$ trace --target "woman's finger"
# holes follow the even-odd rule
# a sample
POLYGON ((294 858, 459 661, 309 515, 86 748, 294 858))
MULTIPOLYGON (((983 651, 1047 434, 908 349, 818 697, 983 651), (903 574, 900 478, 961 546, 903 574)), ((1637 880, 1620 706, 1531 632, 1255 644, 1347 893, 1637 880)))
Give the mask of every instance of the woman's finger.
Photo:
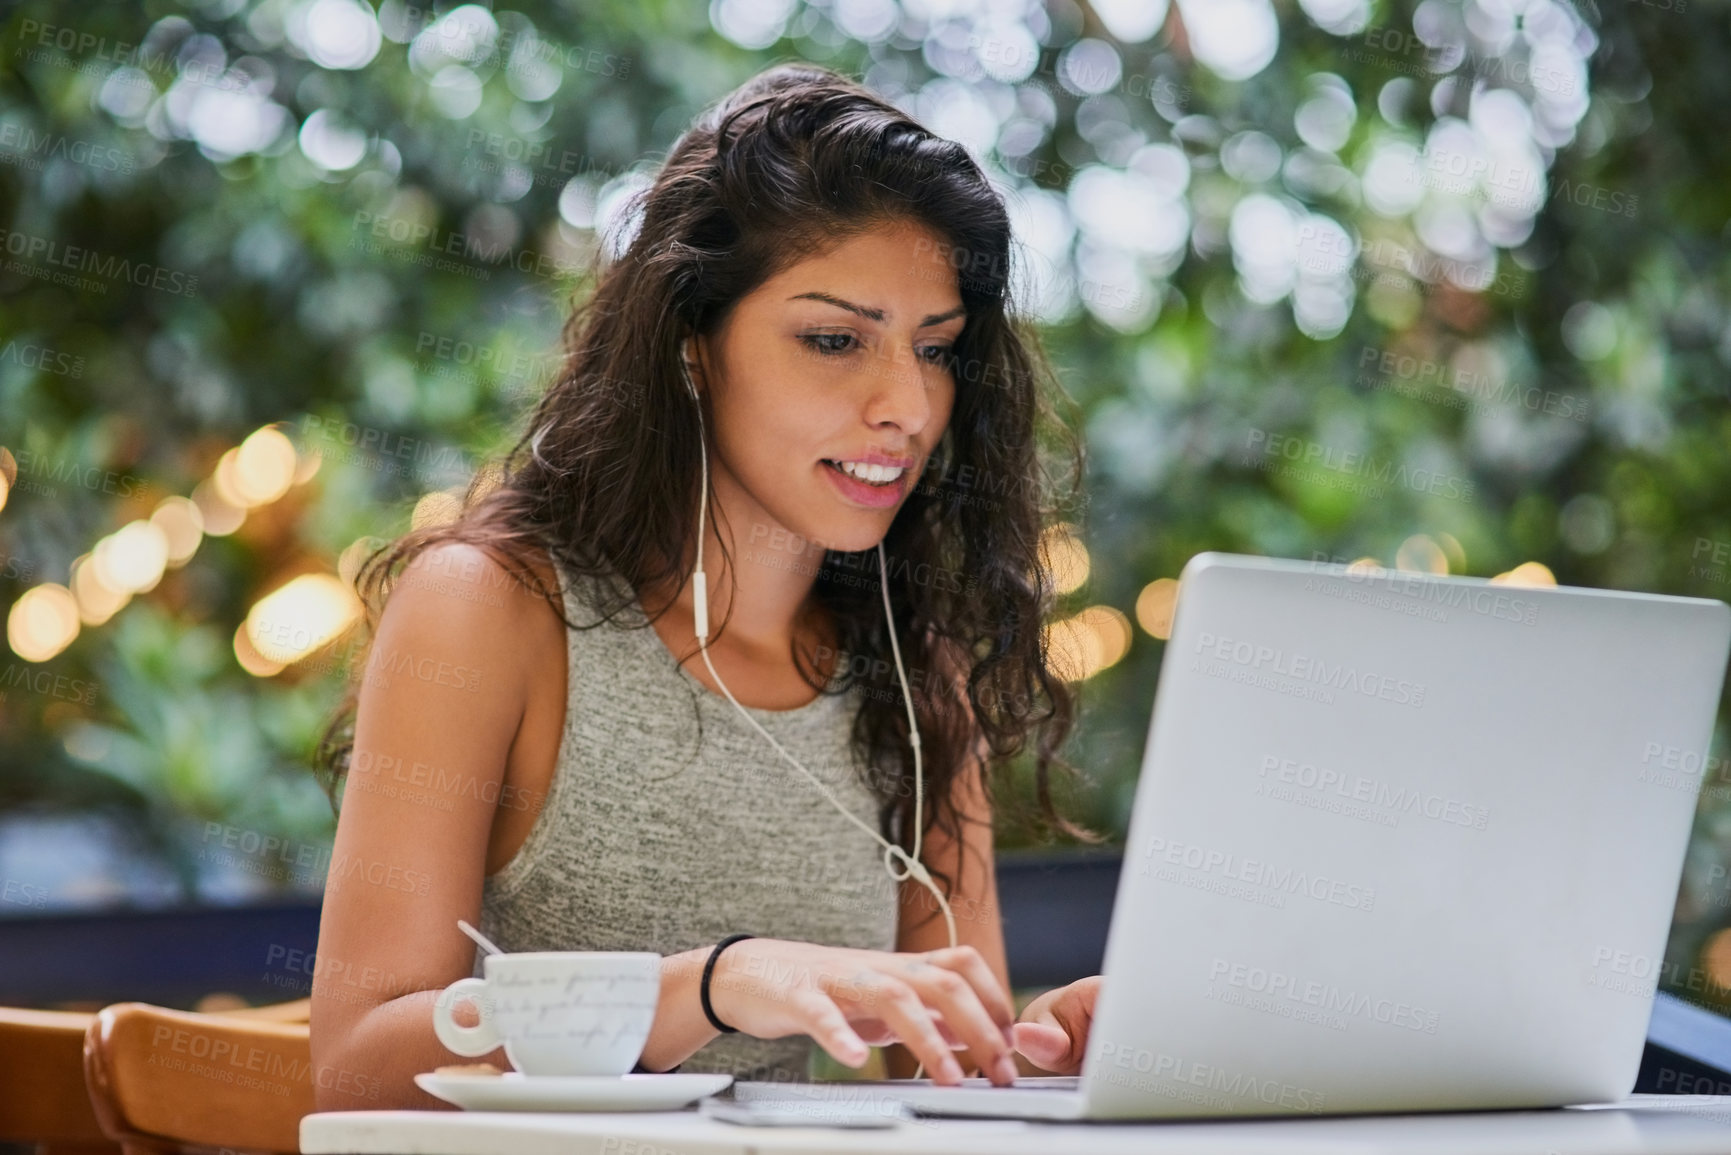
POLYGON ((1072 1070, 1078 1070, 1082 1064, 1091 1030, 1091 1023, 1101 981, 1098 975, 1075 981, 1063 989, 1050 1008, 1058 1023, 1070 1038, 1068 1060, 1072 1070))
MULTIPOLYGON (((856 1033, 870 1045, 880 1046, 898 1042, 895 1031, 881 1020, 874 1017, 865 1019, 850 1017, 849 1021, 856 1033)), ((939 1013, 930 1008, 934 1025, 951 1050, 963 1049, 967 1044, 957 1038, 939 1013)))
POLYGON ((867 1043, 854 1029, 833 999, 822 992, 809 987, 794 992, 791 1001, 800 1017, 806 1033, 837 1061, 856 1069, 864 1065, 870 1053, 867 1043))
POLYGON ((1100 985, 1099 976, 1091 976, 1043 995, 1027 1007, 1024 1020, 1016 1025, 1017 1049, 1038 1067, 1060 1074, 1073 1074, 1080 1070, 1085 1054, 1100 985))
POLYGON ((896 1041, 895 1031, 877 1017, 865 1018, 857 1018, 849 1016, 848 1020, 854 1031, 870 1046, 884 1046, 896 1041))
POLYGON ((1070 1036, 1062 1028, 1047 1022, 1024 1022, 1015 1024, 1016 1048, 1035 1065, 1045 1070, 1061 1074, 1066 1072, 1071 1046, 1070 1036))
POLYGON ((987 1011, 972 983, 958 971, 917 958, 904 964, 903 978, 920 994, 921 1000, 941 1013, 953 1036, 959 1036, 971 1052, 974 1059, 993 1082, 1001 1085, 1013 1082, 1015 1077, 1014 1060, 1003 1030, 987 1011))
POLYGON ((978 950, 968 944, 952 948, 946 948, 926 953, 926 957, 934 963, 951 968, 971 983, 984 1008, 1005 1038, 1007 1046, 1010 1042, 1010 1029, 1016 1018, 1012 1001, 978 950))
POLYGON ((869 1010, 894 1030, 899 1041, 906 1045, 926 1067, 936 1082, 958 1084, 963 1078, 962 1069, 932 1019, 931 1013, 915 989, 898 977, 868 970, 851 984, 851 993, 861 998, 869 1010))

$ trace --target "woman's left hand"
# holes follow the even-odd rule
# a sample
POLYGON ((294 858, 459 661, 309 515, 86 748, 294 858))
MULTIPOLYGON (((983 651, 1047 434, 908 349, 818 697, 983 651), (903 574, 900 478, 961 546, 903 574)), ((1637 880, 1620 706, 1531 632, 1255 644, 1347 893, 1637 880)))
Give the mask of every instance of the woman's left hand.
POLYGON ((1035 1066, 1057 1075, 1080 1074, 1101 977, 1091 976, 1048 992, 1030 1002, 1014 1025, 1015 1049, 1035 1066))

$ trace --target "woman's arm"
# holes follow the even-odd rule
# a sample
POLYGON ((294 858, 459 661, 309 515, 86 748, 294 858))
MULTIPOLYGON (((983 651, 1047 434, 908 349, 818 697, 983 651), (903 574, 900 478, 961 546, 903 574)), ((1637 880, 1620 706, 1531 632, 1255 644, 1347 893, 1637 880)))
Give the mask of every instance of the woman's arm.
MULTIPOLYGON (((488 556, 469 546, 439 546, 411 561, 389 598, 371 647, 359 695, 354 746, 326 883, 312 993, 311 1040, 314 1069, 365 1074, 358 1086, 379 1096, 369 1100, 350 1090, 357 1078, 318 1080, 314 1098, 320 1110, 442 1105, 413 1086, 413 1075, 456 1060, 435 1038, 431 1010, 440 989, 471 973, 475 947, 455 927, 458 918, 478 923, 484 862, 495 813, 505 780, 508 753, 517 737, 537 659, 546 658, 546 626, 536 615, 553 613, 488 556), (446 595, 449 572, 473 571, 476 564, 504 597, 471 600, 446 595)), ((485 1059, 509 1067, 500 1049, 485 1059)))
MULTIPOLYGON (((318 1110, 445 1107, 413 1085, 413 1075, 455 1062, 484 1061, 509 1069, 502 1047, 476 1060, 459 1059, 440 1044, 432 1029, 432 1006, 445 986, 472 973, 474 947, 455 925, 458 918, 477 924, 491 843, 520 843, 527 829, 508 830, 498 819, 521 820, 491 799, 545 796, 567 700, 565 627, 549 605, 483 551, 461 544, 430 548, 407 566, 386 604, 360 689, 353 753, 327 879, 312 992, 311 1041, 315 1070, 329 1075, 314 1082, 318 1110), (504 596, 485 600, 448 596, 454 572, 504 596), (538 778, 538 788, 523 790, 521 778, 538 778), (548 766, 523 765, 540 757, 548 766)), ((653 1071, 674 1067, 718 1034, 702 1015, 697 989, 706 948, 664 958, 659 1006, 641 1061, 653 1071)), ((456 1017, 471 1024, 474 1012, 465 1005, 456 1017)), ((551 569, 539 566, 543 581, 555 581, 551 569)))

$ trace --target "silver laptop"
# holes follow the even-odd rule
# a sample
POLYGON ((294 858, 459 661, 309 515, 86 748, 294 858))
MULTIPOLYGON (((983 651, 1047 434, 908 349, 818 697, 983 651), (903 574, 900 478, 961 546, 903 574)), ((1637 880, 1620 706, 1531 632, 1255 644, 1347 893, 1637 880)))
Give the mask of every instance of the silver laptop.
POLYGON ((803 1085, 739 1084, 736 1098, 893 1097, 924 1113, 1054 1119, 1139 1119, 1541 1107, 1624 1099, 1634 1086, 1731 645, 1731 606, 1712 600, 1572 588, 1524 588, 1472 579, 1208 553, 1187 564, 1162 669, 1107 942, 1100 997, 1080 1077, 936 1087, 927 1080, 803 1085))

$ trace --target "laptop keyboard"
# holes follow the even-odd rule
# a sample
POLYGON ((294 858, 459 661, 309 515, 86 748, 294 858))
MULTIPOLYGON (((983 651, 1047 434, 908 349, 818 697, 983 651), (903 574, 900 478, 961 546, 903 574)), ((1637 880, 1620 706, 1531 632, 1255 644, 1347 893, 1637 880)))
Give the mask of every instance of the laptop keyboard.
POLYGON ((931 1079, 917 1079, 870 1081, 862 1081, 863 1085, 895 1087, 920 1086, 943 1090, 952 1089, 974 1089, 983 1088, 1018 1091, 1043 1089, 1073 1091, 1079 1088, 1079 1076, 1022 1076, 1010 1087, 998 1087, 984 1077, 965 1078, 956 1088, 936 1084, 931 1079))

